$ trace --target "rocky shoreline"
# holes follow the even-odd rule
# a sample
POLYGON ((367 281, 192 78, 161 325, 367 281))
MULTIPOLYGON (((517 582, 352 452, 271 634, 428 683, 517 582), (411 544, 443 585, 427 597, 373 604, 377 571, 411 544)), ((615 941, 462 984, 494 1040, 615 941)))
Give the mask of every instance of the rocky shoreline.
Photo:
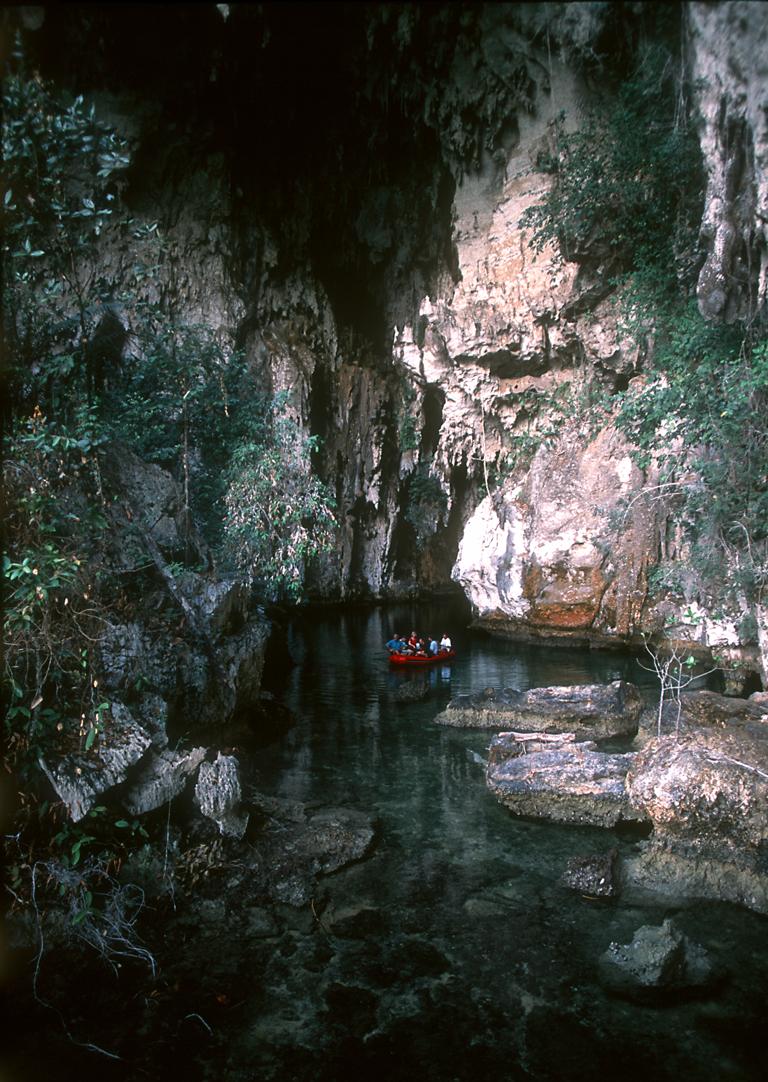
POLYGON ((735 700, 710 691, 694 691, 682 694, 679 705, 667 701, 661 714, 649 707, 641 714, 638 690, 617 681, 614 685, 537 689, 527 692, 487 689, 478 695, 461 697, 435 718, 436 723, 497 730, 489 746, 486 780, 491 793, 515 814, 557 822, 612 827, 633 823, 647 826, 649 836, 615 874, 618 882, 663 896, 717 899, 743 905, 763 914, 768 911, 768 706, 762 693, 747 700, 735 700), (633 736, 632 745, 619 751, 606 749, 606 742, 633 736))

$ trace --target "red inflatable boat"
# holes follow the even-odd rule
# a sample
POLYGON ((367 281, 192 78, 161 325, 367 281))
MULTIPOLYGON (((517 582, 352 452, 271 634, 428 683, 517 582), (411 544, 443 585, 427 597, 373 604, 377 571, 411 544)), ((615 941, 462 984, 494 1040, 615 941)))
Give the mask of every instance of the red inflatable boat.
POLYGON ((439 651, 437 655, 423 656, 409 655, 393 653, 389 655, 390 664, 405 667, 413 667, 428 666, 437 663, 446 663, 452 661, 455 656, 455 649, 439 651))

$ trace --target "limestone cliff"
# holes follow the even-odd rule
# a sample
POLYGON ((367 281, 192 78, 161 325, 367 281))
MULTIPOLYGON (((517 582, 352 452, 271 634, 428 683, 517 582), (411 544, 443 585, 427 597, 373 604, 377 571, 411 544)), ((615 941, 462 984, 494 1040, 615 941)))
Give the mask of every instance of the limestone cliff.
MULTIPOLYGON (((26 16, 30 52, 46 73, 95 96, 99 109, 132 137, 133 161, 122 196, 137 222, 160 221, 165 243, 160 256, 181 317, 209 323, 248 355, 269 389, 287 391, 293 416, 324 442, 314 467, 337 491, 340 525, 336 556, 310 573, 311 593, 322 598, 393 597, 460 584, 481 623, 505 634, 622 643, 663 626, 669 603, 649 590, 649 573, 660 556, 676 553, 652 470, 640 471, 614 424, 615 396, 643 373, 643 355, 619 333, 611 300, 611 266, 597 258, 569 259, 552 245, 536 253, 520 218, 554 180, 546 165, 558 116, 571 126, 605 99, 601 65, 630 55, 650 29, 649 5, 583 4, 440 5, 221 5, 159 8, 150 34, 133 9, 46 9, 45 20, 26 16)), ((766 75, 764 58, 768 7, 760 3, 693 4, 680 5, 680 60, 692 75, 707 184, 701 234, 705 257, 699 276, 700 310, 709 317, 731 319, 766 307, 766 75)), ((726 645, 749 667, 757 668, 756 643, 742 643, 735 625, 704 611, 691 634, 701 646, 726 645)), ((114 283, 131 281, 132 242, 114 237, 101 271, 114 283)))

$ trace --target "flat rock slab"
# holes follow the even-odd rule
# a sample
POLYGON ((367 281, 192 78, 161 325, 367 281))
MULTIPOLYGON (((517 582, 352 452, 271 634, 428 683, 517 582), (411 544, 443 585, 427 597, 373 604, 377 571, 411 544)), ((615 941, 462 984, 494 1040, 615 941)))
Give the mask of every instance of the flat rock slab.
POLYGON ((645 817, 630 806, 626 785, 626 777, 635 760, 634 754, 607 754, 597 751, 592 743, 576 743, 566 738, 560 743, 554 741, 542 750, 519 753, 514 746, 525 742, 515 741, 514 734, 500 734, 491 744, 486 780, 489 788, 499 801, 516 814, 559 822, 611 827, 621 820, 640 819, 645 817), (504 754, 506 747, 515 753, 504 754))
POLYGON ((493 730, 521 730, 551 733, 572 732, 577 740, 597 740, 620 736, 633 736, 637 731, 638 720, 643 706, 639 691, 633 684, 618 680, 605 685, 584 685, 538 688, 522 692, 512 689, 497 690, 491 688, 476 694, 460 696, 450 702, 445 710, 435 718, 436 723, 451 726, 493 730))

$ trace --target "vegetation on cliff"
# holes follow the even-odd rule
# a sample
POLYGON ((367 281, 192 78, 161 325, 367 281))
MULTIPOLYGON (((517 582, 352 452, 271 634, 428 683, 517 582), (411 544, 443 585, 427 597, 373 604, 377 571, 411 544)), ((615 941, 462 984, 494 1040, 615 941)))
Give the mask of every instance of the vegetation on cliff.
POLYGON ((665 505, 671 533, 684 538, 685 548, 667 565, 663 559, 655 576, 657 584, 688 602, 698 601, 737 609, 760 598, 768 578, 768 482, 765 465, 768 454, 768 356, 763 325, 754 317, 730 324, 705 320, 695 302, 696 279, 705 256, 698 236, 705 180, 676 29, 661 11, 657 37, 640 49, 632 71, 621 76, 608 108, 591 114, 577 131, 566 131, 563 117, 555 124, 551 156, 541 163, 554 175, 554 186, 526 216, 537 246, 556 240, 564 257, 593 267, 617 291, 620 321, 638 345, 644 373, 621 394, 618 423, 631 439, 640 466, 657 465, 660 479, 648 498, 665 505))
POLYGON ((174 285, 159 271, 163 223, 138 224, 120 204, 124 177, 131 164, 128 144, 80 97, 71 97, 29 71, 19 48, 4 82, 3 244, 6 273, 2 325, 8 350, 5 385, 3 677, 8 690, 4 720, 4 769, 15 772, 21 790, 12 797, 29 864, 36 837, 53 843, 66 863, 77 864, 87 851, 118 855, 133 832, 103 808, 86 826, 59 828, 60 809, 52 810, 40 769, 41 759, 68 753, 89 754, 112 725, 112 706, 101 690, 99 646, 107 629, 141 617, 147 572, 171 598, 165 618, 169 635, 179 614, 174 579, 190 569, 216 577, 238 575, 258 599, 300 598, 306 564, 329 545, 335 525, 333 498, 310 471, 310 449, 280 401, 265 394, 256 373, 210 329, 177 318, 174 285), (134 453, 169 472, 183 495, 183 545, 165 553, 115 480, 113 465, 134 453), (144 252, 131 285, 108 279, 109 253, 126 242, 144 252), (114 552, 136 556, 128 569, 115 561, 114 552))

